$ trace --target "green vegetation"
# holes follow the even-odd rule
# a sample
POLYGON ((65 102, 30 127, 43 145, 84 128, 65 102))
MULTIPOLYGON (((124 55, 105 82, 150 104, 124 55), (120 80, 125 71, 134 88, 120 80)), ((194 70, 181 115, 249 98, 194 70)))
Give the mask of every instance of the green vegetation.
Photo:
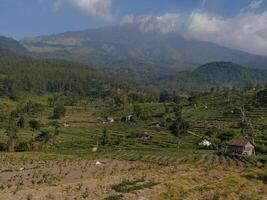
POLYGON ((143 179, 139 179, 141 180, 128 181, 124 181, 119 184, 111 186, 113 187, 111 188, 117 192, 123 193, 127 193, 132 191, 139 190, 146 188, 150 188, 157 184, 150 181, 147 181, 143 179))
POLYGON ((122 197, 124 196, 120 195, 111 195, 113 196, 109 196, 104 199, 105 200, 122 200, 122 197))
POLYGON ((181 91, 187 92, 196 91, 206 91, 213 90, 217 88, 240 88, 258 86, 262 86, 266 83, 267 79, 267 71, 265 70, 246 68, 236 64, 227 62, 212 62, 199 67, 191 72, 186 71, 178 73, 174 75, 168 76, 161 80, 159 83, 155 82, 160 88, 163 84, 164 88, 166 85, 170 88, 175 88, 181 91))
POLYGON ((264 75, 264 71, 253 70, 229 63, 212 63, 201 67, 180 77, 174 84, 168 85, 172 80, 160 80, 157 84, 146 87, 141 87, 117 77, 111 77, 88 66, 60 60, 38 60, 9 53, 0 55, 0 141, 1 179, 0 189, 6 195, 20 195, 24 188, 35 188, 24 194, 25 198, 49 188, 39 199, 63 197, 87 199, 124 199, 133 199, 149 192, 148 199, 175 199, 194 198, 200 194, 202 199, 214 199, 223 198, 229 194, 228 199, 233 199, 233 195, 237 195, 236 199, 241 198, 252 184, 258 191, 251 191, 248 197, 264 197, 263 184, 266 184, 267 148, 267 109, 266 104, 267 100, 264 75), (253 157, 227 153, 227 142, 238 137, 249 139, 255 146, 257 156, 253 157), (198 145, 204 139, 210 141, 211 145, 207 147, 198 145), (51 187, 60 193, 51 194, 51 187), (163 192, 157 194, 158 189, 163 192))

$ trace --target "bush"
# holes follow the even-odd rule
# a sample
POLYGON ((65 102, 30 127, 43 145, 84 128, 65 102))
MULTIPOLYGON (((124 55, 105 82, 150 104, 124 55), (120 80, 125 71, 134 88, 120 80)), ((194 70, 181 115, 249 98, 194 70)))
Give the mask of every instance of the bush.
POLYGON ((120 195, 112 195, 107 197, 103 200, 122 200, 122 197, 124 196, 120 195))
POLYGON ((43 132, 40 133, 35 139, 36 141, 41 142, 45 142, 49 141, 50 136, 49 135, 48 133, 43 131, 43 132))
POLYGON ((138 179, 140 180, 130 181, 124 181, 119 184, 111 186, 113 187, 111 188, 117 192, 126 193, 133 191, 138 190, 140 190, 146 188, 150 188, 157 184, 150 181, 142 180, 144 179, 138 179))
POLYGON ((20 143, 15 147, 15 151, 18 152, 22 152, 29 151, 29 148, 27 143, 26 142, 22 142, 20 143))
POLYGON ((17 123, 18 126, 22 128, 24 128, 25 122, 25 120, 23 116, 21 117, 20 118, 17 123))
POLYGON ((267 154, 267 146, 263 145, 256 145, 256 152, 263 154, 267 154))
POLYGON ((66 110, 64 106, 65 105, 60 104, 58 105, 56 105, 53 112, 53 117, 51 118, 56 119, 60 119, 60 118, 65 116, 66 112, 66 110))
POLYGON ((5 151, 6 149, 6 144, 4 143, 0 143, 0 151, 5 151))
POLYGON ((34 120, 30 120, 29 122, 29 126, 34 130, 38 130, 40 127, 40 123, 36 120, 32 119, 34 120))

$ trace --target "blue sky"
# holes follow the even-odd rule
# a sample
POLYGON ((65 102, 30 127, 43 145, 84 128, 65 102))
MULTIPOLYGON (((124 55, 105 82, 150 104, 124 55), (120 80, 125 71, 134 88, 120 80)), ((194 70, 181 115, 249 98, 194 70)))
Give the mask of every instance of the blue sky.
POLYGON ((229 47, 257 54, 267 55, 267 0, 0 0, 0 35, 21 39, 32 36, 52 34, 68 31, 80 30, 124 23, 143 23, 146 17, 157 17, 159 23, 156 28, 162 28, 162 32, 176 31, 185 36, 193 39, 212 42, 229 47))
MULTIPOLYGON (((196 9, 202 9, 203 0, 113 0, 109 13, 117 18, 111 21, 94 16, 82 9, 77 7, 71 3, 64 3, 64 0, 61 0, 61 4, 59 8, 55 10, 54 5, 57 0, 0 0, 0 34, 12 37, 19 39, 30 36, 56 33, 71 30, 78 30, 119 23, 121 17, 125 15, 159 15, 168 12, 190 12, 196 9)), ((215 13, 222 16, 229 17, 234 15, 251 2, 250 0, 206 0, 205 10, 211 13, 215 13)))

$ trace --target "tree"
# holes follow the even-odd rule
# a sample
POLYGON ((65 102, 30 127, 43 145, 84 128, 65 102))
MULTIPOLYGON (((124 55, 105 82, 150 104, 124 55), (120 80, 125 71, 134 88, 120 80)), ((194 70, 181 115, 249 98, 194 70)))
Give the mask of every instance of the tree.
POLYGON ((174 118, 172 123, 169 128, 171 130, 172 134, 176 135, 174 136, 179 136, 180 134, 184 134, 187 130, 189 126, 187 122, 185 122, 182 118, 181 111, 181 107, 178 101, 174 104, 174 105, 173 109, 175 117, 174 118))
POLYGON ((66 110, 63 104, 58 104, 54 107, 53 116, 52 118, 56 119, 60 119, 60 118, 65 116, 66 112, 66 110))
POLYGON ((100 142, 102 146, 104 146, 108 144, 108 133, 107 129, 104 129, 102 133, 102 136, 100 138, 100 142))
POLYGON ((60 128, 59 124, 55 124, 54 135, 57 136, 59 135, 59 128, 60 128))
POLYGON ((159 101, 160 102, 169 102, 174 100, 176 94, 174 92, 166 91, 167 90, 160 92, 159 101))
POLYGON ((188 98, 189 104, 191 106, 195 106, 196 107, 199 101, 199 94, 197 93, 193 94, 192 96, 188 98))
POLYGON ((252 126, 251 122, 248 117, 247 118, 246 112, 244 107, 241 108, 242 119, 240 123, 241 133, 243 133, 243 134, 247 132, 248 131, 252 130, 252 126))
POLYGON ((24 128, 25 124, 25 120, 23 116, 21 116, 18 121, 17 124, 20 128, 24 128))
POLYGON ((17 137, 17 128, 15 122, 11 119, 9 119, 5 129, 5 132, 8 137, 7 146, 7 151, 10 152, 14 152, 15 150, 15 145, 17 137))
POLYGON ((40 126, 40 124, 37 120, 33 119, 29 121, 29 126, 32 128, 33 132, 35 130, 39 130, 40 126))
POLYGON ((118 89, 114 98, 114 103, 116 108, 121 110, 125 110, 125 109, 127 105, 127 97, 124 93, 123 90, 119 89, 118 89))
POLYGON ((256 96, 256 104, 263 107, 267 107, 267 88, 263 90, 258 92, 256 96))
POLYGON ((133 108, 134 114, 136 117, 140 118, 142 114, 143 110, 141 106, 137 104, 134 104, 133 108))

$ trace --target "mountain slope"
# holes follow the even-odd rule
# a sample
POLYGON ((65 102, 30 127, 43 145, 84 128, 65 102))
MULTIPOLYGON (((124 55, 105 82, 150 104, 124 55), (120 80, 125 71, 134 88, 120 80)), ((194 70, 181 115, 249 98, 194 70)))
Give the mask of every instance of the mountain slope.
POLYGON ((237 64, 234 64, 230 62, 212 62, 214 63, 209 63, 199 67, 191 72, 185 71, 187 72, 179 72, 178 74, 166 77, 161 80, 158 84, 159 88, 162 85, 167 88, 174 88, 185 91, 195 91, 208 90, 212 88, 233 87, 241 88, 246 86, 255 85, 264 85, 267 81, 267 70, 254 69, 243 67, 237 64))
POLYGON ((17 41, 13 39, 2 36, 0 36, 0 54, 9 54, 14 53, 23 55, 27 54, 27 49, 24 47, 17 41))
POLYGON ((56 35, 31 38, 25 39, 21 43, 37 57, 56 58, 61 58, 75 61, 96 66, 111 74, 118 74, 143 82, 148 83, 152 80, 156 80, 179 71, 187 69, 193 69, 200 65, 210 62, 221 61, 230 61, 247 67, 256 68, 267 69, 267 57, 248 54, 244 52, 227 48, 221 46, 206 42, 197 41, 186 39, 174 33, 163 34, 153 31, 143 31, 136 25, 128 25, 101 28, 75 32, 69 32, 56 35))
POLYGON ((0 54, 0 96, 12 96, 17 93, 25 92, 41 94, 48 92, 71 94, 96 98, 104 98, 105 95, 111 95, 119 88, 127 89, 130 85, 129 83, 121 79, 109 76, 98 70, 85 65, 74 63, 69 61, 48 59, 34 59, 29 57, 16 55, 17 54, 5 54, 4 56, 0 54))

